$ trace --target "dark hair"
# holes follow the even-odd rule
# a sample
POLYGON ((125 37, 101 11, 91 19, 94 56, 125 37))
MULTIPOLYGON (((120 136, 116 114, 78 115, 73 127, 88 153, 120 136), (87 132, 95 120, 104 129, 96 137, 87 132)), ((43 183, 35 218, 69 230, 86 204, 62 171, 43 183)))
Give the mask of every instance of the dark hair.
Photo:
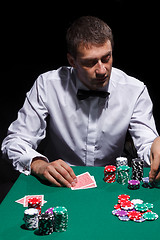
POLYGON ((86 47, 88 47, 91 45, 100 45, 104 44, 107 40, 110 40, 113 49, 113 38, 112 31, 108 25, 103 21, 100 19, 96 17, 90 16, 83 16, 79 18, 74 22, 72 24, 68 29, 67 32, 66 37, 68 52, 74 57, 76 57, 77 51, 78 48, 80 44, 82 44, 86 47))

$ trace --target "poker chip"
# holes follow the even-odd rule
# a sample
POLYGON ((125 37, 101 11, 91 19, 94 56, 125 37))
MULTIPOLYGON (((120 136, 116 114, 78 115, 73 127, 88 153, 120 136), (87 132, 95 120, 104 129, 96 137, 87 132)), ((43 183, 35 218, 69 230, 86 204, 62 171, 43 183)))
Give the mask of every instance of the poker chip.
POLYGON ((127 216, 119 216, 119 218, 118 216, 119 220, 124 221, 129 221, 131 219, 127 216))
POLYGON ((128 217, 131 218, 129 219, 134 221, 135 220, 139 220, 142 216, 140 212, 136 211, 129 211, 128 213, 128 217))
POLYGON ((121 205, 121 209, 126 210, 132 210, 134 208, 134 204, 130 201, 126 201, 125 203, 125 201, 120 204, 121 205))
POLYGON ((122 195, 118 195, 118 199, 123 200, 127 200, 125 199, 129 200, 130 198, 130 196, 126 194, 120 194, 122 195))
POLYGON ((116 180, 116 166, 111 165, 107 165, 106 167, 105 165, 104 172, 104 181, 108 183, 114 183, 116 180))
POLYGON ((144 218, 149 221, 156 220, 158 219, 158 215, 156 213, 152 212, 147 212, 143 214, 143 218, 144 218))
POLYGON ((39 224, 38 222, 39 231, 40 235, 51 235, 49 234, 53 233, 54 229, 54 215, 45 213, 41 213, 43 214, 39 215, 39 224))
POLYGON ((115 215, 116 215, 116 214, 118 210, 117 209, 113 209, 115 210, 112 210, 112 214, 115 215))
POLYGON ((141 181, 137 180, 131 179, 133 180, 129 180, 128 183, 128 188, 132 190, 135 190, 140 188, 140 182, 141 181))
POLYGON ((120 217, 124 216, 127 216, 127 211, 123 210, 116 210, 118 211, 114 214, 117 216, 122 216, 120 217))
POLYGON ((39 214, 38 210, 33 208, 28 208, 30 209, 26 209, 24 212, 24 217, 23 219, 25 223, 25 227, 30 230, 34 230, 38 228, 38 214, 39 214))
POLYGON ((145 204, 149 210, 150 209, 151 209, 155 206, 151 203, 145 203, 145 204))
POLYGON ((53 209, 53 213, 55 220, 55 231, 58 232, 62 232, 67 230, 68 222, 68 213, 66 208, 64 207, 58 206, 53 209))
POLYGON ((117 205, 114 205, 115 210, 116 209, 120 209, 121 208, 120 204, 115 204, 117 205))
POLYGON ((141 223, 147 220, 142 216, 140 219, 135 219, 134 222, 141 223))
POLYGON ((134 205, 138 204, 142 204, 143 202, 143 200, 139 199, 132 199, 131 201, 134 205))
POLYGON ((146 212, 148 209, 147 205, 144 203, 140 204, 136 204, 135 206, 135 210, 139 211, 140 212, 146 212))
POLYGON ((142 177, 142 182, 143 182, 142 186, 145 188, 147 188, 151 189, 155 187, 155 182, 149 182, 149 177, 144 177, 143 179, 142 177))

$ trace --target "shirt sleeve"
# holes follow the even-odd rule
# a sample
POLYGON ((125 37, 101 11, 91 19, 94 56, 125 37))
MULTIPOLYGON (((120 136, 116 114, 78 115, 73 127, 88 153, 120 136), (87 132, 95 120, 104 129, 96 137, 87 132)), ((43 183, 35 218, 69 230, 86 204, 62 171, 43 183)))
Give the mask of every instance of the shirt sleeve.
MULTIPOLYGON (((15 169, 27 175, 29 175, 31 171, 30 166, 33 158, 38 156, 44 158, 46 157, 36 151, 38 145, 43 138, 45 138, 46 132, 46 118, 48 114, 47 107, 46 109, 45 102, 46 96, 44 82, 41 75, 34 84, 31 90, 26 94, 26 98, 23 106, 18 113, 18 119, 12 123, 9 128, 7 137, 4 140, 2 144, 2 152, 12 163, 15 169)), ((46 159, 48 162, 47 158, 46 159)))
POLYGON ((131 135, 137 150, 138 157, 142 158, 148 166, 149 164, 150 166, 150 149, 152 144, 154 140, 158 135, 156 128, 155 123, 153 116, 153 105, 151 100, 147 89, 145 85, 143 89, 143 90, 139 96, 138 96, 134 109, 131 119, 129 127, 129 131, 131 135))

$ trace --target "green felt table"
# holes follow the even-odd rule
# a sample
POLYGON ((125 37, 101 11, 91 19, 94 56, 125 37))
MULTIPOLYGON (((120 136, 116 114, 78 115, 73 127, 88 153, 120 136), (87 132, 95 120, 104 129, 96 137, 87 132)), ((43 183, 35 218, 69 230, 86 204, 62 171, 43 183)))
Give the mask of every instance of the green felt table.
MULTIPOLYGON (((46 185, 42 183, 36 178, 32 176, 26 176, 21 174, 16 182, 0 206, 0 240, 21 239, 33 239, 55 239, 80 240, 84 239, 91 240, 102 240, 107 239, 130 240, 134 239, 138 240, 142 239, 147 240, 155 239, 159 236, 160 222, 160 218, 154 221, 146 221, 142 223, 136 223, 132 221, 127 222, 123 222, 111 214, 118 199, 118 195, 123 194, 129 194, 132 199, 138 198, 144 200, 144 202, 150 202, 154 204, 153 211, 157 213, 160 217, 160 189, 158 188, 149 189, 141 187, 137 190, 129 190, 126 185, 122 185, 116 182, 114 183, 105 183, 103 180, 103 167, 73 167, 75 174, 77 175, 87 171, 94 176, 97 183, 97 188, 80 190, 72 190, 68 188, 60 188, 46 185), (23 218, 25 208, 20 204, 16 203, 15 200, 19 199, 26 195, 33 195, 35 194, 44 194, 44 199, 47 201, 42 208, 42 212, 43 212, 50 207, 55 206, 65 206, 68 210, 69 217, 68 228, 66 232, 60 232, 62 233, 55 232, 50 235, 42 236, 37 235, 35 231, 26 230, 22 227, 24 223, 23 218)), ((144 171, 144 176, 148 176, 149 170, 147 167, 144 171)))

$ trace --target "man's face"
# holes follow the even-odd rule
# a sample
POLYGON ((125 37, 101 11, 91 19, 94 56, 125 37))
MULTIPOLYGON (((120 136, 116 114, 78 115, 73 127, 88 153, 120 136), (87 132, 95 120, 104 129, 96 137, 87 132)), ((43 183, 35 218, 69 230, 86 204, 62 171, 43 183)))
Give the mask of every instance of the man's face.
POLYGON ((95 45, 92 45, 88 48, 81 44, 77 50, 77 54, 76 59, 69 55, 68 56, 69 63, 74 67, 77 71, 78 76, 81 82, 91 90, 95 90, 105 86, 108 84, 110 78, 112 66, 112 60, 113 62, 112 55, 112 48, 111 43, 108 39, 104 44, 99 46, 95 45))

